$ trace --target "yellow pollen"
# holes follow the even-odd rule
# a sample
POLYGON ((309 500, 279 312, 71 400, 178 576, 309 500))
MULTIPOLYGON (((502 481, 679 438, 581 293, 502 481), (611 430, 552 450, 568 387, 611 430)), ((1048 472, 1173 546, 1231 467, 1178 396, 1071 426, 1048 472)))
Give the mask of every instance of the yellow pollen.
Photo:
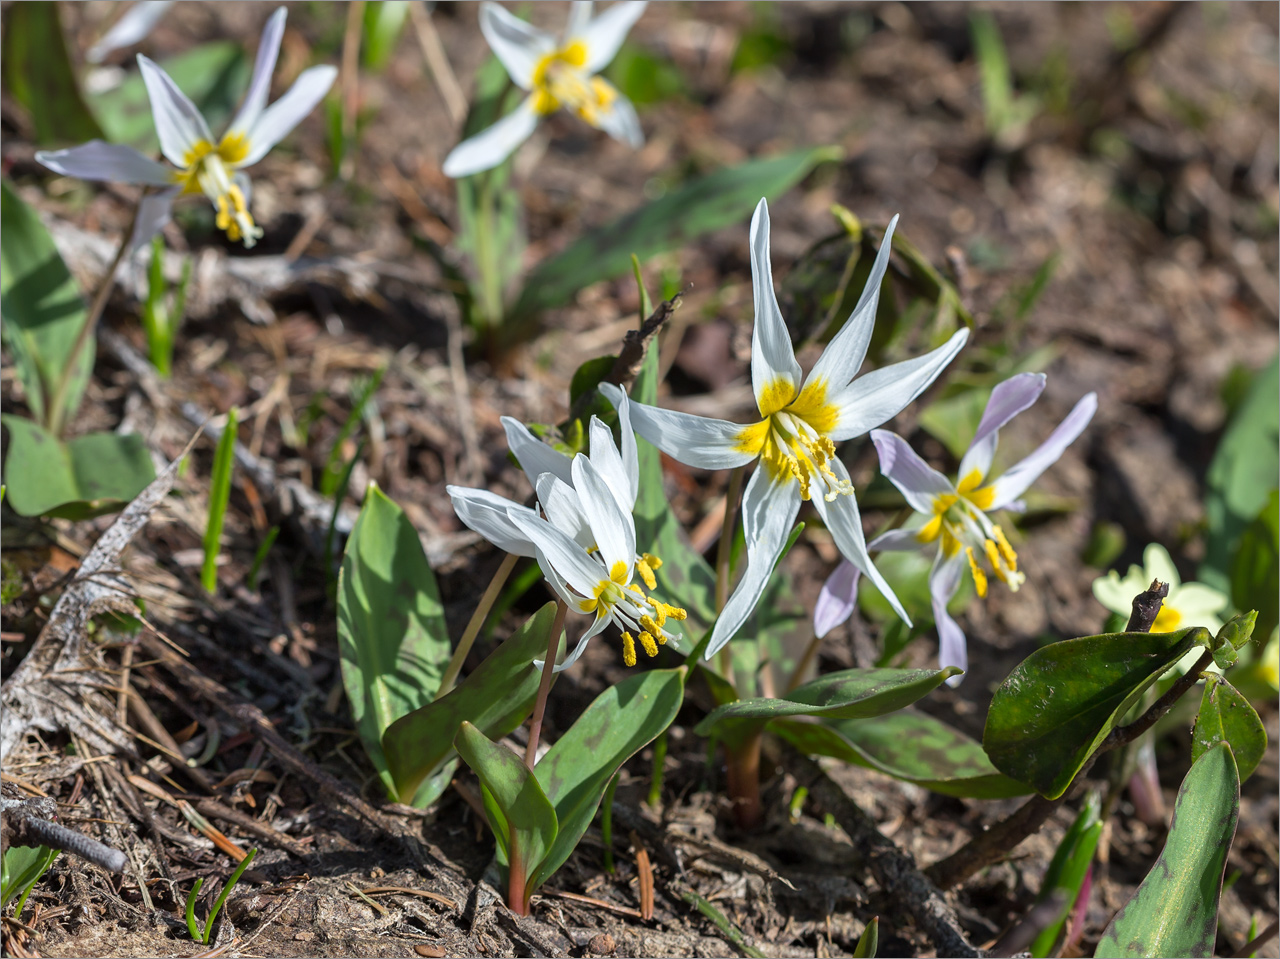
POLYGON ((1175 609, 1166 605, 1161 608, 1150 631, 1161 633, 1174 631, 1179 628, 1182 618, 1181 614, 1175 609))
POLYGON ((580 40, 576 40, 543 56, 536 65, 532 75, 533 108, 539 115, 548 115, 563 106, 571 108, 584 120, 596 126, 601 126, 602 115, 609 111, 619 96, 618 91, 603 78, 586 76, 583 71, 587 60, 587 46, 580 40))
POLYGON ((622 632, 623 650, 623 660, 625 665, 629 667, 633 667, 637 664, 637 659, 634 639, 630 632, 622 632))
POLYGON ((644 614, 639 617, 639 624, 646 633, 656 633, 660 631, 657 623, 651 616, 644 614))
POLYGON ((993 527, 994 536, 1000 552, 1010 569, 1015 572, 1017 571, 1017 556, 1011 545, 999 525, 993 527))
POLYGON ((991 539, 986 539, 983 543, 984 552, 996 576, 1007 583, 1007 579, 1002 570, 1001 557, 996 543, 991 539))
POLYGON ((972 547, 966 547, 966 553, 978 596, 981 598, 985 598, 987 594, 988 582, 986 574, 978 564, 975 558, 972 547))
POLYGON ((654 575, 654 565, 649 561, 652 557, 646 554, 636 563, 636 568, 649 591, 656 588, 656 579, 654 575))
POLYGON ((685 609, 668 604, 662 603, 661 606, 667 616, 678 621, 684 621, 687 617, 687 613, 685 609))
POLYGON ((653 607, 654 611, 654 620, 659 628, 663 627, 667 618, 666 613, 661 603, 655 603, 653 607))
POLYGON ((651 658, 657 656, 658 648, 653 635, 648 632, 642 632, 639 637, 642 646, 647 655, 651 658))

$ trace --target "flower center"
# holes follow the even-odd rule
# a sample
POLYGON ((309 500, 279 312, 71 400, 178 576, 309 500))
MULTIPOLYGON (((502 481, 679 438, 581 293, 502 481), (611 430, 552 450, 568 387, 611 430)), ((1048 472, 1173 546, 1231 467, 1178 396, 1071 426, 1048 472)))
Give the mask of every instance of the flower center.
POLYGON ((1175 609, 1167 605, 1163 605, 1151 628, 1151 632, 1161 633, 1174 631, 1178 629, 1183 616, 1175 609))
POLYGON ((1025 574, 1018 571, 1016 553, 1000 527, 992 523, 985 512, 994 500, 994 488, 980 486, 982 477, 975 469, 957 484, 957 494, 940 494, 933 499, 933 515, 916 534, 923 544, 940 539, 943 555, 948 559, 964 548, 979 597, 986 597, 989 574, 993 575, 1015 592, 1025 580, 1025 574), (985 567, 980 558, 986 558, 985 567))
POLYGON ((233 242, 243 240, 246 247, 252 247, 263 232, 255 223, 247 208, 247 202, 242 190, 232 179, 230 171, 248 156, 249 144, 245 135, 228 133, 216 146, 205 140, 198 141, 183 157, 186 169, 174 172, 174 182, 181 184, 183 194, 202 193, 210 199, 216 210, 216 224, 233 242))
MULTIPOLYGON (((674 637, 663 628, 668 618, 681 621, 687 618, 686 610, 662 602, 646 594, 640 586, 629 581, 627 565, 617 560, 610 569, 608 578, 602 578, 593 590, 593 597, 579 601, 579 610, 609 619, 622 627, 623 661, 628 667, 636 665, 636 632, 641 646, 649 657, 657 656, 658 647, 674 637)), ((636 560, 635 568, 648 590, 653 591, 657 584, 654 572, 662 566, 661 558, 646 552, 636 560)))
POLYGON ((838 408, 827 401, 826 381, 819 380, 809 385, 797 395, 789 381, 779 380, 768 385, 760 396, 761 411, 765 418, 739 432, 737 447, 740 451, 756 453, 773 477, 790 474, 799 483, 802 499, 809 500, 816 480, 826 501, 831 502, 841 495, 853 495, 853 483, 835 473, 830 464, 835 458, 835 445, 829 434, 838 420, 838 408))
POLYGON ((535 98, 534 109, 539 115, 549 115, 564 106, 573 110, 586 122, 599 127, 601 114, 609 109, 618 96, 617 91, 603 79, 586 75, 583 70, 587 57, 587 49, 584 43, 576 40, 563 47, 543 56, 535 68, 532 80, 535 98))

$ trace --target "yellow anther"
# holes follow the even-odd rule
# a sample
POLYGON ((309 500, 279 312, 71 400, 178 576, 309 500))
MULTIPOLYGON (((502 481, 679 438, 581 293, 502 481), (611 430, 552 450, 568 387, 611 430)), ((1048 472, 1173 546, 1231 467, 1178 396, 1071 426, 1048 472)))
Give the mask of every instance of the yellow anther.
POLYGON ((994 536, 1000 552, 1010 569, 1015 572, 1017 571, 1017 555, 999 525, 993 527, 994 536))
POLYGON ((657 644, 653 635, 648 632, 640 633, 639 639, 647 655, 651 658, 655 657, 658 651, 657 644))
POLYGON ((687 617, 687 613, 685 609, 668 604, 661 604, 667 616, 678 621, 684 621, 687 617))
POLYGON ((623 660, 625 665, 629 667, 635 667, 637 660, 634 637, 628 632, 621 633, 623 644, 623 660))
POLYGON ((653 610, 654 614, 653 617, 659 628, 663 627, 667 618, 666 613, 662 603, 653 603, 653 610))
POLYGON ((975 558, 972 547, 966 547, 966 553, 978 596, 983 599, 987 594, 988 582, 986 574, 978 564, 975 558))
POLYGON ((1000 553, 996 544, 992 539, 986 539, 983 543, 984 552, 995 574, 1003 581, 1007 580, 1002 570, 1001 557, 1000 553))
POLYGON ((644 553, 641 558, 643 562, 649 566, 652 570, 657 571, 662 567, 663 563, 662 558, 650 553, 644 553))
POLYGON ((649 590, 655 589, 657 585, 652 566, 647 562, 645 558, 641 558, 636 565, 637 571, 649 590))
POLYGON ((661 631, 658 623, 651 616, 644 614, 639 617, 639 623, 642 629, 647 633, 657 633, 661 631))

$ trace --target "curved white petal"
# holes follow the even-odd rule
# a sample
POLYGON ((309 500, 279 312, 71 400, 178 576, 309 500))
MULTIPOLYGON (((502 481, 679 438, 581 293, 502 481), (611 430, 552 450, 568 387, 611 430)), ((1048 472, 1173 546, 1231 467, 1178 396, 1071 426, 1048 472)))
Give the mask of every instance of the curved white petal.
POLYGON ((131 6, 97 43, 86 52, 85 58, 90 63, 100 63, 112 51, 135 44, 147 36, 171 6, 174 0, 140 0, 131 6))
POLYGON ((562 37, 563 42, 567 44, 571 40, 582 36, 592 18, 594 3, 590 0, 572 0, 569 5, 569 11, 562 37))
MULTIPOLYGON (((644 134, 633 104, 630 100, 615 90, 615 95, 607 109, 601 110, 595 118, 596 125, 613 138, 633 148, 639 149, 644 143, 644 134)), ((596 81, 612 88, 606 81, 598 79, 596 81)))
POLYGON ((868 543, 867 547, 869 551, 887 552, 924 550, 930 548, 930 544, 922 543, 919 538, 917 529, 894 529, 881 534, 868 543))
POLYGON ((533 108, 533 98, 529 97, 516 109, 489 127, 455 146, 446 158, 442 166, 444 174, 453 178, 467 177, 498 166, 531 135, 538 123, 538 115, 533 108))
POLYGON ((989 509, 997 510, 1021 496, 1040 475, 1061 457, 1066 448, 1080 435, 1096 412, 1097 404, 1096 394, 1091 392, 1082 398, 1042 445, 994 481, 994 499, 989 509))
POLYGON ((547 561, 573 590, 585 597, 591 597, 602 579, 607 578, 607 573, 601 565, 593 560, 572 538, 549 522, 537 516, 530 516, 511 510, 509 515, 514 524, 531 540, 547 561))
POLYGON ((731 469, 752 462, 759 454, 741 448, 741 436, 745 427, 726 421, 654 407, 632 401, 631 406, 631 420, 637 433, 664 452, 681 462, 694 467, 706 469, 731 469))
POLYGON ((842 561, 824 583, 815 606, 813 621, 815 637, 820 639, 833 629, 847 621, 856 607, 857 597, 857 586, 860 576, 860 570, 846 559, 842 561))
MULTIPOLYGON (((610 618, 606 616, 597 616, 593 623, 578 641, 573 650, 559 663, 553 666, 553 673, 559 673, 571 667, 582 655, 591 639, 600 634, 609 624, 610 618)), ((534 664, 537 669, 541 670, 545 664, 545 660, 535 659, 534 664)))
POLYGON ((535 69, 540 59, 556 48, 554 37, 520 19, 496 3, 487 1, 481 5, 480 18, 481 30, 493 52, 503 64, 514 83, 526 91, 532 88, 535 69))
POLYGON ((735 637, 754 610, 771 577, 776 563, 784 547, 801 502, 798 484, 788 475, 771 480, 768 470, 756 469, 748 484, 743 498, 743 522, 747 553, 747 566, 738 584, 716 621, 704 658, 710 659, 735 637))
POLYGON ((268 19, 262 34, 249 87, 245 99, 228 132, 247 133, 254 125, 264 110, 270 91, 271 82, 284 32, 287 10, 281 6, 268 19))
POLYGON ((1125 616, 1130 615, 1132 608, 1132 599, 1147 588, 1149 581, 1144 570, 1134 564, 1122 580, 1117 571, 1112 570, 1106 576, 1093 580, 1092 591, 1098 602, 1110 611, 1125 616))
POLYGON ((830 391, 834 393, 843 389, 850 383, 862 365, 873 333, 880 291, 890 260, 892 237, 899 218, 895 214, 886 230, 869 276, 856 305, 846 322, 832 339, 806 378, 806 385, 826 379, 830 391))
POLYGON ((631 28, 643 13, 647 4, 638 0, 624 0, 612 4, 597 17, 591 20, 579 31, 566 35, 566 39, 581 39, 587 48, 587 58, 583 68, 589 74, 596 73, 613 60, 631 28))
POLYGON ((157 133, 163 155, 179 168, 187 168, 186 154, 200 141, 211 142, 212 137, 206 122, 191 100, 182 92, 164 70, 144 55, 139 54, 137 59, 149 98, 157 133))
POLYGON ((958 474, 959 479, 964 480, 976 469, 980 479, 985 479, 988 472, 997 447, 999 430, 1014 417, 1034 404, 1043 390, 1047 379, 1043 373, 1022 373, 1003 381, 994 388, 974 437, 961 462, 958 474))
POLYGON ((306 69, 283 96, 261 112, 247 133, 249 145, 248 155, 236 166, 246 167, 258 162, 308 115, 329 91, 337 75, 337 69, 329 64, 306 69))
POLYGON ((550 473, 543 473, 537 478, 536 487, 538 500, 546 516, 552 523, 571 537, 585 550, 590 551, 597 545, 586 516, 582 511, 578 495, 572 486, 550 473))
POLYGON ((592 416, 590 428, 590 461, 608 486, 619 506, 625 512, 630 513, 634 507, 638 486, 638 474, 629 475, 622 456, 615 445, 612 430, 596 416, 592 416))
POLYGON ((618 398, 608 397, 617 409, 619 419, 621 439, 620 451, 625 475, 627 479, 631 508, 633 508, 638 494, 638 450, 635 432, 631 422, 631 404, 627 394, 618 388, 618 398))
POLYGON ((455 512, 465 525, 504 551, 520 556, 533 557, 536 551, 533 541, 510 518, 511 511, 523 511, 531 520, 538 517, 533 511, 489 491, 449 485, 446 490, 451 499, 455 512))
POLYGON ((839 409, 839 420, 829 434, 832 440, 838 442, 863 434, 889 420, 924 391, 951 361, 967 341, 969 330, 965 328, 958 331, 942 346, 923 356, 878 369, 858 378, 831 399, 839 409))
POLYGON ((913 510, 928 515, 932 514, 935 497, 956 492, 951 483, 945 476, 928 465, 903 439, 893 432, 884 430, 872 430, 871 437, 878 454, 881 472, 900 490, 913 510))
POLYGON ((570 457, 538 439, 524 424, 509 416, 503 416, 500 421, 505 431, 509 447, 533 487, 537 487, 539 477, 544 473, 550 473, 569 485, 573 485, 570 457))
POLYGON ((87 180, 115 182, 170 187, 173 183, 173 170, 143 155, 132 147, 96 139, 78 146, 54 151, 36 151, 36 160, 57 173, 87 180))
POLYGON ((1143 558, 1143 569, 1145 582, 1142 588, 1147 589, 1151 578, 1155 578, 1168 585, 1171 594, 1178 589, 1181 583, 1180 576, 1174 563, 1168 551, 1161 545, 1157 543, 1151 543, 1144 549, 1143 558))
POLYGON ((624 564, 627 572, 625 585, 629 582, 634 568, 636 553, 636 533, 631 513, 620 506, 613 492, 587 456, 580 454, 573 459, 574 486, 582 509, 594 534, 600 557, 610 572, 618 561, 624 564))
POLYGON ((756 400, 762 416, 767 416, 781 409, 797 395, 801 378, 801 369, 795 358, 789 333, 777 302, 771 276, 770 253, 770 223, 766 199, 761 199, 754 212, 750 229, 750 250, 755 313, 751 364, 752 382, 756 400))
POLYGON ((1177 587, 1176 592, 1172 589, 1166 603, 1196 625, 1205 625, 1200 619, 1214 616, 1224 610, 1229 603, 1228 596, 1202 583, 1190 582, 1177 587))
MULTIPOLYGON (((940 554, 931 571, 929 582, 932 608, 939 637, 939 667, 956 666, 967 671, 967 644, 965 635, 947 610, 947 605, 958 588, 964 567, 964 553, 959 553, 948 559, 940 554)), ((963 678, 961 674, 950 678, 945 682, 952 687, 958 686, 963 678)))
POLYGON ((171 220, 173 200, 180 194, 180 187, 172 187, 161 192, 147 194, 141 200, 130 244, 130 253, 135 252, 150 241, 171 220))

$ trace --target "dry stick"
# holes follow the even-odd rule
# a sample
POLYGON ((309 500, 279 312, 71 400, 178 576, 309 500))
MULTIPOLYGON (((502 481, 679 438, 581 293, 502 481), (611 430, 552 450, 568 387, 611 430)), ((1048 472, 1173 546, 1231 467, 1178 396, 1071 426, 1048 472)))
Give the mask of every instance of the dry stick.
POLYGON ((344 180, 350 180, 354 173, 355 158, 353 141, 357 131, 357 113, 359 101, 359 55, 365 0, 350 0, 342 52, 341 80, 342 92, 342 152, 339 168, 339 177, 344 180))
POLYGON ((558 600, 556 613, 549 636, 548 647, 530 725, 530 730, 525 759, 527 768, 532 772, 536 762, 536 757, 547 700, 553 676, 556 657, 567 612, 567 604, 562 600, 558 600))
POLYGON ((1273 921, 1264 931, 1244 945, 1241 949, 1234 953, 1232 959, 1246 959, 1259 949, 1263 945, 1280 932, 1280 921, 1273 921))
POLYGON ((45 846, 74 854, 111 872, 120 873, 128 862, 124 852, 110 847, 79 832, 52 821, 50 817, 56 813, 56 804, 50 799, 15 800, 6 798, 0 801, 0 834, 5 848, 12 846, 32 847, 45 846))
POLYGON ((430 12, 425 3, 420 1, 410 4, 409 11, 426 63, 440 93, 454 125, 460 127, 466 118, 467 110, 466 97, 449 63, 442 43, 432 21, 430 12))
POLYGON ((500 592, 519 558, 516 554, 507 554, 483 594, 443 675, 434 699, 438 700, 453 688, 463 664, 500 592))

